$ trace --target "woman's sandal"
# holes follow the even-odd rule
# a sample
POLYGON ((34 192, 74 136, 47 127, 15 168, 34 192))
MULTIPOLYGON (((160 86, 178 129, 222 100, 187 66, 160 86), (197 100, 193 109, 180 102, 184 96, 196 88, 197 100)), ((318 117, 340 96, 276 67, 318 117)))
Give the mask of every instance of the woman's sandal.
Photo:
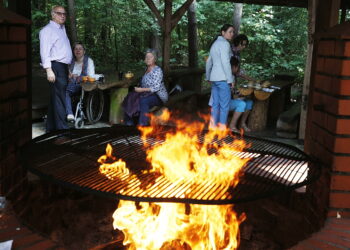
POLYGON ((244 126, 241 126, 241 127, 244 131, 245 132, 251 132, 251 128, 250 130, 247 126, 242 125, 244 126))
POLYGON ((230 128, 231 131, 235 133, 240 133, 239 129, 235 128, 230 128))

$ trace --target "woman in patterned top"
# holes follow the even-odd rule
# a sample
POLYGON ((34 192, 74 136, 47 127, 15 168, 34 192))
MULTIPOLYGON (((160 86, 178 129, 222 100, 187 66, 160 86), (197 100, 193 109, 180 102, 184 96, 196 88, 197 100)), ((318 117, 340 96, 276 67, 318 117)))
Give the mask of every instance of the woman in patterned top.
MULTIPOLYGON (((163 73, 161 68, 155 64, 157 59, 155 50, 151 49, 146 51, 145 62, 147 66, 145 73, 142 78, 140 87, 135 87, 135 92, 140 93, 139 104, 139 125, 145 126, 149 125, 149 118, 147 114, 152 107, 157 106, 163 105, 168 99, 168 94, 163 81, 163 73)), ((127 114, 125 114, 125 123, 128 125, 133 125, 133 119, 127 114)))

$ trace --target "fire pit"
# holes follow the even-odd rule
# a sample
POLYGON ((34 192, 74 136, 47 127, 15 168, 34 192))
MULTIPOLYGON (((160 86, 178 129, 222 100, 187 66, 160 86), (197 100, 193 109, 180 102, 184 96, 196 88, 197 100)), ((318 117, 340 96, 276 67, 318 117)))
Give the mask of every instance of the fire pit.
POLYGON ((167 126, 144 128, 138 130, 134 128, 121 126, 107 129, 60 131, 39 137, 27 145, 23 153, 25 164, 29 170, 47 180, 72 188, 120 200, 118 209, 114 213, 114 227, 122 231, 125 236, 123 244, 128 245, 133 249, 166 249, 170 247, 178 247, 182 249, 205 249, 209 247, 229 249, 237 249, 239 242, 239 224, 245 220, 245 213, 237 216, 233 209, 233 204, 256 200, 283 191, 291 190, 305 185, 317 177, 318 169, 306 154, 295 148, 282 144, 252 137, 235 135, 219 130, 202 130, 198 124, 189 129, 183 125, 173 127, 167 126), (106 155, 102 155, 107 144, 106 155))
MULTIPOLYGON (((140 170, 147 168, 145 161, 146 157, 139 131, 133 128, 120 126, 120 127, 89 130, 77 130, 56 132, 41 136, 32 141, 25 149, 23 154, 25 165, 31 172, 45 179, 76 189, 118 199, 151 202, 174 202, 198 204, 230 204, 255 200, 272 195, 278 192, 291 190, 305 185, 317 177, 319 170, 313 163, 309 157, 301 151, 288 145, 248 136, 244 136, 244 140, 252 146, 240 152, 234 152, 240 158, 251 158, 243 167, 244 174, 237 186, 233 189, 226 190, 226 187, 218 185, 212 181, 206 179, 199 185, 194 185, 189 182, 180 180, 176 183, 172 183, 164 177, 145 173, 140 170), (122 172, 116 173, 112 180, 99 173, 97 159, 103 154, 107 143, 111 144, 117 155, 128 163, 132 172, 128 174, 122 172)), ((235 139, 241 139, 240 135, 228 136, 223 139, 226 143, 231 144, 233 149, 239 145, 235 145, 235 139)), ((150 137, 146 140, 150 146, 162 143, 161 140, 150 137)), ((173 129, 170 127, 162 132, 173 129)), ((199 140, 204 137, 199 135, 199 140)))

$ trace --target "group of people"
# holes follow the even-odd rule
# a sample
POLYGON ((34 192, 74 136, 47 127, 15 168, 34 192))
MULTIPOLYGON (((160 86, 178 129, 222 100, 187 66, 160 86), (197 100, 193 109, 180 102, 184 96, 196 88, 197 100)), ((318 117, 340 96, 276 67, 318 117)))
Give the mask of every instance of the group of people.
POLYGON ((210 126, 213 128, 226 129, 229 111, 234 111, 229 127, 233 132, 239 132, 239 128, 249 133, 250 130, 247 125, 247 119, 253 106, 253 102, 252 100, 241 95, 240 94, 237 87, 237 77, 240 77, 250 81, 254 81, 256 80, 246 75, 240 67, 240 51, 248 45, 249 41, 246 35, 241 34, 234 38, 231 46, 230 42, 234 34, 234 26, 226 23, 221 29, 220 34, 213 42, 210 48, 209 58, 206 63, 206 79, 211 83, 212 89, 209 104, 211 107, 211 117, 210 126), (238 121, 240 121, 239 125, 238 127, 238 121))
POLYGON ((76 93, 81 91, 81 86, 82 76, 95 76, 95 69, 93 60, 86 55, 84 45, 78 42, 73 45, 73 54, 70 42, 67 36, 64 24, 66 20, 67 13, 64 7, 60 6, 56 6, 52 8, 51 14, 52 20, 46 26, 42 28, 39 34, 40 44, 40 53, 42 66, 46 71, 47 79, 50 83, 50 101, 48 108, 46 127, 47 132, 68 128, 67 122, 73 122, 74 118, 71 101, 71 96, 76 93))
MULTIPOLYGON (((56 6, 52 8, 51 15, 52 19, 46 26, 42 28, 39 35, 40 43, 40 53, 42 66, 46 71, 47 79, 50 83, 50 102, 48 108, 46 127, 47 132, 63 129, 68 129, 68 122, 74 122, 74 118, 71 100, 72 95, 81 91, 82 76, 95 76, 95 69, 93 60, 85 54, 86 51, 82 43, 75 43, 73 47, 73 54, 71 47, 64 25, 66 20, 67 13, 64 7, 60 6, 56 6)), ((145 126, 149 124, 149 118, 147 114, 153 106, 159 106, 166 102, 168 98, 168 94, 163 81, 163 73, 160 67, 156 65, 157 57, 156 51, 152 50, 147 50, 145 57, 145 63, 147 67, 141 81, 140 86, 134 88, 133 92, 138 94, 132 103, 125 100, 127 110, 132 111, 131 113, 125 112, 125 117, 124 122, 129 125, 134 125, 134 116, 138 115, 138 124, 145 126)))
MULTIPOLYGON (((95 69, 93 60, 85 54, 86 50, 81 42, 74 44, 72 53, 70 42, 67 36, 64 24, 66 20, 67 12, 63 6, 54 6, 51 12, 52 19, 40 32, 40 51, 42 66, 46 71, 48 81, 50 82, 50 101, 48 109, 46 128, 47 132, 68 128, 67 122, 74 121, 71 100, 71 96, 81 90, 82 76, 95 76, 95 69)), ((239 95, 236 86, 237 76, 249 80, 255 80, 245 74, 240 68, 240 51, 248 45, 248 38, 244 35, 238 35, 231 46, 230 42, 234 34, 234 26, 226 23, 221 29, 221 33, 213 42, 210 48, 210 54, 206 64, 206 79, 212 84, 212 89, 210 103, 211 107, 211 127, 226 128, 229 111, 235 110, 229 128, 237 133, 239 128, 249 131, 246 121, 253 105, 252 101, 239 95), (236 125, 240 119, 240 126, 236 125), (231 98, 232 93, 234 98, 231 98)), ((133 125, 137 123, 141 126, 149 125, 149 112, 152 107, 163 105, 168 99, 168 93, 164 85, 162 69, 157 64, 157 54, 155 50, 150 49, 145 52, 146 69, 140 84, 124 99, 123 106, 125 110, 124 121, 125 125, 133 125)))

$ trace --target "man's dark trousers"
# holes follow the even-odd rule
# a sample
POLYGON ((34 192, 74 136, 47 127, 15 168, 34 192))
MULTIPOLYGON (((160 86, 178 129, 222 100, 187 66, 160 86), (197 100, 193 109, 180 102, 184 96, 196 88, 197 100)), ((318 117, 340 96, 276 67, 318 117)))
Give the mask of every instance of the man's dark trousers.
POLYGON ((50 89, 50 102, 49 102, 47 119, 46 128, 46 132, 49 132, 62 129, 69 129, 66 120, 66 112, 65 97, 68 80, 68 65, 60 62, 52 61, 52 69, 55 75, 55 83, 49 83, 50 89))

